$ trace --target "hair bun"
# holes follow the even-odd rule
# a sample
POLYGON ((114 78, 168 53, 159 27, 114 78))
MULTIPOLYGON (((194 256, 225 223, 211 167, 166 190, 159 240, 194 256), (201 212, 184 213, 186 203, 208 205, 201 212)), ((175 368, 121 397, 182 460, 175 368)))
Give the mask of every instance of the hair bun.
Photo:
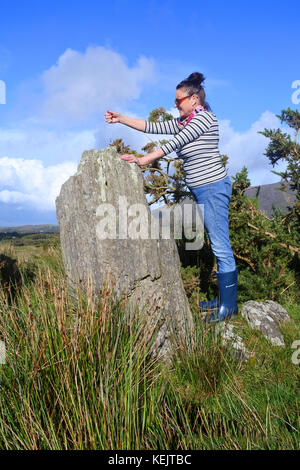
POLYGON ((201 73, 195 72, 191 74, 190 74, 187 80, 189 81, 198 82, 200 86, 201 84, 205 79, 204 75, 201 73))

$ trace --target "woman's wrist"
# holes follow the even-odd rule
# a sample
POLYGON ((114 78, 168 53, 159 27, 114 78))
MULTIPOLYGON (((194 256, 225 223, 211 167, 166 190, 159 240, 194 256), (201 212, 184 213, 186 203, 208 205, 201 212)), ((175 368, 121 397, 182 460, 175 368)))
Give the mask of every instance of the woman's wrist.
POLYGON ((125 121, 126 116, 124 116, 124 115, 120 113, 119 116, 119 123, 125 124, 124 119, 125 121))
POLYGON ((157 159, 165 155, 164 151, 160 148, 142 157, 136 157, 135 155, 131 154, 125 154, 120 156, 121 159, 129 162, 130 163, 135 163, 140 166, 148 165, 157 159))
POLYGON ((139 158, 139 164, 142 165, 147 165, 151 163, 165 155, 162 149, 160 148, 144 156, 139 158))

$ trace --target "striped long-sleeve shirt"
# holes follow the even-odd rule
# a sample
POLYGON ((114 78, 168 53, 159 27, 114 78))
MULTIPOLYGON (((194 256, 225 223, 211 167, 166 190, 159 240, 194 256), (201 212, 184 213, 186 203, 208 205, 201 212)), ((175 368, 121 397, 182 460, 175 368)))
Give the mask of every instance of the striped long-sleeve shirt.
POLYGON ((220 155, 218 146, 219 142, 219 132, 218 121, 214 113, 207 111, 199 111, 184 128, 179 122, 179 118, 155 123, 146 120, 145 133, 154 134, 173 134, 175 137, 160 147, 166 155, 175 150, 179 158, 183 159, 183 168, 186 176, 185 178, 187 186, 192 188, 200 186, 223 179, 227 176, 227 172, 220 159, 220 155))

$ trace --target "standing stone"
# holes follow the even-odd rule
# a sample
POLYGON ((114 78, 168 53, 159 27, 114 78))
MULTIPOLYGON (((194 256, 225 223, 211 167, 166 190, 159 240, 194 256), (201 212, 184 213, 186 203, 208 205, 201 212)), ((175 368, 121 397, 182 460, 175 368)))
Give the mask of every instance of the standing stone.
POLYGON ((120 299, 126 299, 127 311, 131 314, 139 314, 145 310, 157 319, 160 326, 154 348, 155 354, 161 355, 169 352, 171 347, 171 331, 184 340, 185 336, 188 338, 193 328, 193 322, 188 300, 185 293, 180 271, 180 262, 176 244, 173 238, 164 239, 160 236, 153 235, 156 227, 146 200, 141 170, 137 165, 121 160, 114 146, 106 149, 85 151, 75 175, 71 177, 62 185, 60 194, 56 200, 57 217, 60 227, 60 238, 64 265, 71 287, 82 282, 84 286, 89 278, 95 290, 100 294, 104 281, 113 287, 114 295, 120 299))

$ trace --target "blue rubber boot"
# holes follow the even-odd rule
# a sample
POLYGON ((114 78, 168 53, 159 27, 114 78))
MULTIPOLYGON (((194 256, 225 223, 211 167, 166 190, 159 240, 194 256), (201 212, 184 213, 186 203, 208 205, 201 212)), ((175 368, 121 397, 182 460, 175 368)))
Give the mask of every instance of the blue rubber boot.
POLYGON ((219 296, 216 296, 213 300, 205 302, 204 301, 200 302, 199 301, 199 305, 200 309, 205 310, 210 309, 214 309, 218 307, 219 305, 219 296))
POLYGON ((208 309, 205 313, 205 320, 211 323, 215 323, 229 319, 238 314, 238 310, 237 301, 237 291, 238 271, 238 267, 234 271, 226 273, 217 273, 218 284, 219 292, 219 306, 215 309, 208 309))

